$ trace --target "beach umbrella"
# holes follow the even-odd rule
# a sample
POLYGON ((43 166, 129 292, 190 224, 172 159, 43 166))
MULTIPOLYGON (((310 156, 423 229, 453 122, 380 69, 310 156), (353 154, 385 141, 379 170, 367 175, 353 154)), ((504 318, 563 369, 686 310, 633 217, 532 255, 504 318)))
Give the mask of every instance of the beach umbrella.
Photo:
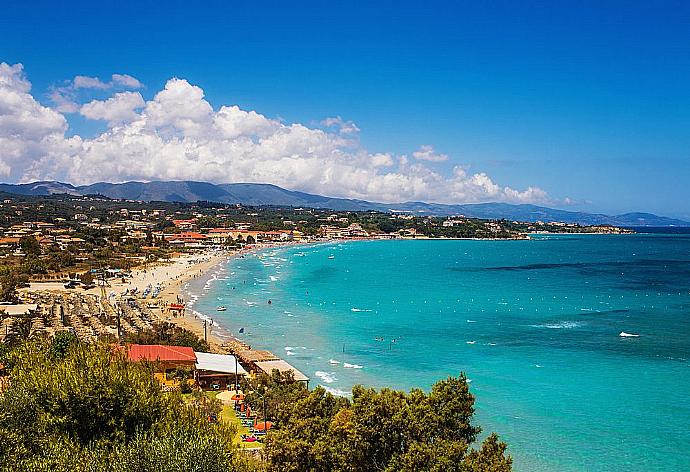
POLYGON ((267 429, 265 430, 270 430, 274 424, 270 421, 255 421, 254 427, 256 430, 263 431, 265 427, 267 429))

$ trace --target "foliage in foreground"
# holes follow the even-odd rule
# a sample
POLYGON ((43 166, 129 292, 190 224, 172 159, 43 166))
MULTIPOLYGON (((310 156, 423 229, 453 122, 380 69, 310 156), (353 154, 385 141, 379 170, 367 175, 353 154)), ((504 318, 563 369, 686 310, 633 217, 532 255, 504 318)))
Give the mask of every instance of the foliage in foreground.
POLYGON ((169 322, 159 322, 154 324, 153 329, 149 330, 143 330, 139 332, 130 332, 126 334, 124 342, 134 344, 155 344, 181 346, 191 347, 197 352, 209 352, 210 348, 208 343, 199 337, 193 332, 169 322))
POLYGON ((0 356, 11 378, 10 387, 0 395, 0 471, 53 471, 234 472, 272 470, 291 472, 312 471, 425 471, 510 472, 512 463, 505 446, 494 433, 484 440, 479 448, 472 448, 481 429, 472 423, 474 400, 463 375, 438 382, 429 393, 416 389, 407 393, 388 389, 376 390, 355 386, 351 399, 334 396, 320 387, 310 392, 300 383, 286 383, 277 371, 247 386, 248 399, 258 411, 266 400, 266 416, 276 424, 268 436, 262 463, 241 453, 232 442, 236 430, 225 423, 211 424, 206 420, 210 410, 217 412, 218 405, 203 395, 192 395, 192 401, 184 401, 180 394, 162 392, 147 363, 130 363, 120 350, 106 344, 89 345, 80 342, 71 333, 59 333, 52 341, 34 340, 0 356))
MULTIPOLYGON (((512 459, 506 455, 506 446, 495 433, 487 437, 478 449, 470 449, 481 429, 471 423, 474 412, 474 397, 469 391, 465 376, 451 377, 436 383, 428 394, 416 388, 408 393, 389 389, 376 390, 357 386, 353 389, 352 400, 334 396, 320 387, 310 391, 298 384, 286 385, 278 383, 279 377, 275 371, 275 378, 265 377, 254 386, 256 392, 265 392, 267 417, 276 421, 275 431, 268 437, 266 456, 271 469, 296 472, 318 470, 341 471, 446 471, 507 472, 511 470, 512 459)), ((255 393, 249 397, 260 408, 264 401, 255 393)))
POLYGON ((54 342, 36 341, 24 345, 6 355, 4 361, 10 370, 11 385, 0 397, 0 470, 52 471, 197 471, 201 472, 247 470, 231 442, 235 432, 229 425, 208 423, 203 411, 184 402, 180 395, 163 393, 146 365, 128 362, 122 353, 106 345, 89 345, 59 336, 54 342))

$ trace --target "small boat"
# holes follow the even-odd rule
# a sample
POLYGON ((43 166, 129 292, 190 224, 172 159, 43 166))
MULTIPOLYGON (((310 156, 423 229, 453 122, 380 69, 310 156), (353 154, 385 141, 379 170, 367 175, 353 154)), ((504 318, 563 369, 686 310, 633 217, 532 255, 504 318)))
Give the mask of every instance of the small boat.
POLYGON ((218 306, 217 309, 217 311, 221 312, 222 311, 226 311, 226 307, 224 306, 218 306))
POLYGON ((618 335, 621 337, 637 337, 641 336, 639 334, 635 334, 623 332, 622 332, 618 335))
POLYGON ((329 254, 328 259, 335 259, 335 256, 334 255, 330 255, 329 254))

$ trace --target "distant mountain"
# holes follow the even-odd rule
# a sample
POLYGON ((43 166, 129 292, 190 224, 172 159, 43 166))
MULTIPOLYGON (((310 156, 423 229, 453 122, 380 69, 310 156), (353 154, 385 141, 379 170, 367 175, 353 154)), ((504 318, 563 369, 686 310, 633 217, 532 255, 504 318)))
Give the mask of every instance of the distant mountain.
POLYGON ((6 184, 0 183, 0 192, 4 192, 22 195, 44 196, 56 194, 62 194, 81 195, 77 188, 69 184, 51 181, 45 181, 43 182, 36 182, 25 184, 6 184))
POLYGON ((155 181, 146 183, 142 182, 128 182, 119 184, 105 183, 97 183, 90 185, 78 187, 79 192, 84 195, 103 195, 110 198, 127 200, 150 201, 195 202, 201 200, 228 203, 229 194, 217 185, 202 182, 182 181, 155 181))
POLYGON ((606 224, 621 226, 690 226, 690 222, 683 221, 647 213, 628 213, 615 216, 569 211, 525 204, 488 203, 452 205, 418 202, 409 202, 389 204, 352 199, 336 198, 283 189, 275 185, 247 183, 213 184, 205 182, 183 181, 128 182, 118 184, 100 183, 84 186, 75 186, 65 183, 48 181, 25 184, 0 184, 0 192, 41 196, 59 194, 84 195, 101 195, 115 199, 146 201, 163 201, 186 202, 207 201, 231 204, 283 206, 330 209, 338 211, 365 211, 404 212, 418 215, 447 216, 463 215, 469 217, 523 221, 556 221, 591 225, 606 224))

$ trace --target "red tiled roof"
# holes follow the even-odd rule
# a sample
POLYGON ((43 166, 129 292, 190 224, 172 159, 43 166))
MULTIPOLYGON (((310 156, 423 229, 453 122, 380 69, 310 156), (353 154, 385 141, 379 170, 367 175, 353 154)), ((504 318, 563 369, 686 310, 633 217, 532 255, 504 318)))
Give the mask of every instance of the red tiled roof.
POLYGON ((128 346, 128 358, 134 362, 142 360, 175 362, 186 361, 196 362, 196 355, 191 347, 156 345, 144 345, 132 344, 128 346))

